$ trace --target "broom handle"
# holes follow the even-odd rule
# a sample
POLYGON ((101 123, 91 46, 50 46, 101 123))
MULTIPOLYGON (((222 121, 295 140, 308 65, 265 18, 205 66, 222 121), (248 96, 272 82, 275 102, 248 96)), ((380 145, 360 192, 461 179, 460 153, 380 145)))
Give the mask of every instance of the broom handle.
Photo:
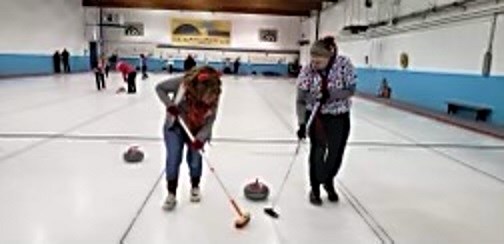
POLYGON ((316 113, 317 113, 320 106, 320 104, 321 103, 317 102, 314 107, 312 111, 312 114, 310 116, 306 126, 306 130, 309 131, 309 129, 315 117, 316 113))
MULTIPOLYGON (((199 150, 198 150, 204 161, 206 161, 209 166, 211 171, 213 172, 216 177, 215 177, 223 190, 230 201, 233 207, 238 214, 238 215, 243 216, 243 214, 241 210, 236 203, 221 180, 217 175, 213 166, 212 165, 203 149, 199 150)), ((191 142, 195 142, 195 138, 190 131, 182 118, 179 116, 178 120, 180 124, 188 136, 191 142)))
MULTIPOLYGON (((301 144, 301 140, 298 140, 296 148, 295 153, 292 158, 288 169, 283 179, 280 187, 278 191, 278 194, 272 203, 272 208, 274 208, 280 198, 280 196, 283 191, 283 189, 292 169, 292 166, 299 152, 301 144)), ((320 103, 316 103, 311 114, 307 123, 306 130, 310 130, 309 129, 312 123, 320 105, 320 103)))
MULTIPOLYGON (((235 201, 215 171, 215 170, 211 162, 210 162, 203 149, 199 150, 198 150, 204 161, 208 164, 211 171, 214 175, 221 187, 225 193, 231 204, 239 216, 243 216, 243 214, 237 203, 235 201)), ((182 118, 179 115, 178 120, 180 124, 188 136, 191 142, 191 143, 195 141, 195 138, 190 131, 182 118)), ((174 104, 179 104, 181 101, 184 95, 186 90, 184 85, 181 85, 174 99, 174 104)))

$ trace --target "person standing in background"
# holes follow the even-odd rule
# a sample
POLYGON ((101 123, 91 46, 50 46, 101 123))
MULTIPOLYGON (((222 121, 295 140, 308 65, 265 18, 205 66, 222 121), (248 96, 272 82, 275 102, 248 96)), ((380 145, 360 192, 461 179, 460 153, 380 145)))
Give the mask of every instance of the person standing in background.
POLYGON ((192 68, 196 66, 196 63, 194 59, 191 55, 188 55, 185 61, 184 62, 184 71, 188 71, 192 69, 192 68))
POLYGON ((53 62, 54 72, 56 73, 60 73, 61 71, 61 57, 59 51, 56 51, 53 56, 53 62))
POLYGON ((234 74, 236 74, 236 76, 239 72, 239 68, 241 64, 240 61, 240 57, 237 57, 234 62, 234 74))
POLYGON ((107 59, 105 55, 103 55, 102 58, 104 66, 105 70, 104 68, 105 73, 105 77, 108 78, 110 70, 110 63, 108 57, 107 59))
POLYGON ((147 59, 145 55, 144 54, 140 54, 140 66, 142 74, 142 79, 146 79, 148 78, 147 71, 147 59))
POLYGON ((63 65, 64 73, 70 73, 70 62, 69 64, 70 53, 65 49, 64 49, 61 55, 62 57, 62 61, 63 65))
POLYGON ((95 68, 94 66, 95 77, 97 88, 98 92, 99 91, 102 89, 106 89, 105 82, 105 74, 104 76, 105 70, 105 59, 102 55, 102 57, 98 58, 97 63, 95 68))

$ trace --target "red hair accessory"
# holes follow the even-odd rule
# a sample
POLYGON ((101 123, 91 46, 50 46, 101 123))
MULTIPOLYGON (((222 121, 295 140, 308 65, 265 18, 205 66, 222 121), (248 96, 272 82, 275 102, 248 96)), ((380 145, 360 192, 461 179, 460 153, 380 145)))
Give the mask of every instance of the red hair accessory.
POLYGON ((205 72, 198 74, 197 79, 199 82, 203 82, 209 80, 210 76, 210 74, 205 72))

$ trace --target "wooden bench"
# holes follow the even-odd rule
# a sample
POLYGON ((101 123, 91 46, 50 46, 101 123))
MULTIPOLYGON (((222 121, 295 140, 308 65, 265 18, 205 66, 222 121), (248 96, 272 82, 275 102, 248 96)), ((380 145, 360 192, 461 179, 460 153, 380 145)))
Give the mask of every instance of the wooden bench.
POLYGON ((483 105, 473 104, 465 102, 452 100, 446 102, 447 106, 447 113, 450 114, 454 114, 458 112, 460 110, 472 111, 476 112, 476 121, 486 121, 489 115, 491 114, 492 110, 490 107, 483 105))

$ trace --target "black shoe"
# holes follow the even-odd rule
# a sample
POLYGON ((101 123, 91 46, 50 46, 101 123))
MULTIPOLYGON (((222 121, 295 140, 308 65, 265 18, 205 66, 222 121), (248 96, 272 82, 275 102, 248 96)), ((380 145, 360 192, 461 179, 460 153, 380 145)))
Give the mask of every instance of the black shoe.
POLYGON ((325 189, 328 195, 328 200, 331 202, 337 202, 339 201, 339 197, 335 190, 333 185, 331 184, 326 184, 325 186, 324 184, 324 189, 325 189))
POLYGON ((320 198, 320 194, 316 194, 312 191, 310 191, 309 199, 311 204, 315 205, 316 206, 321 206, 322 204, 322 199, 320 198))

